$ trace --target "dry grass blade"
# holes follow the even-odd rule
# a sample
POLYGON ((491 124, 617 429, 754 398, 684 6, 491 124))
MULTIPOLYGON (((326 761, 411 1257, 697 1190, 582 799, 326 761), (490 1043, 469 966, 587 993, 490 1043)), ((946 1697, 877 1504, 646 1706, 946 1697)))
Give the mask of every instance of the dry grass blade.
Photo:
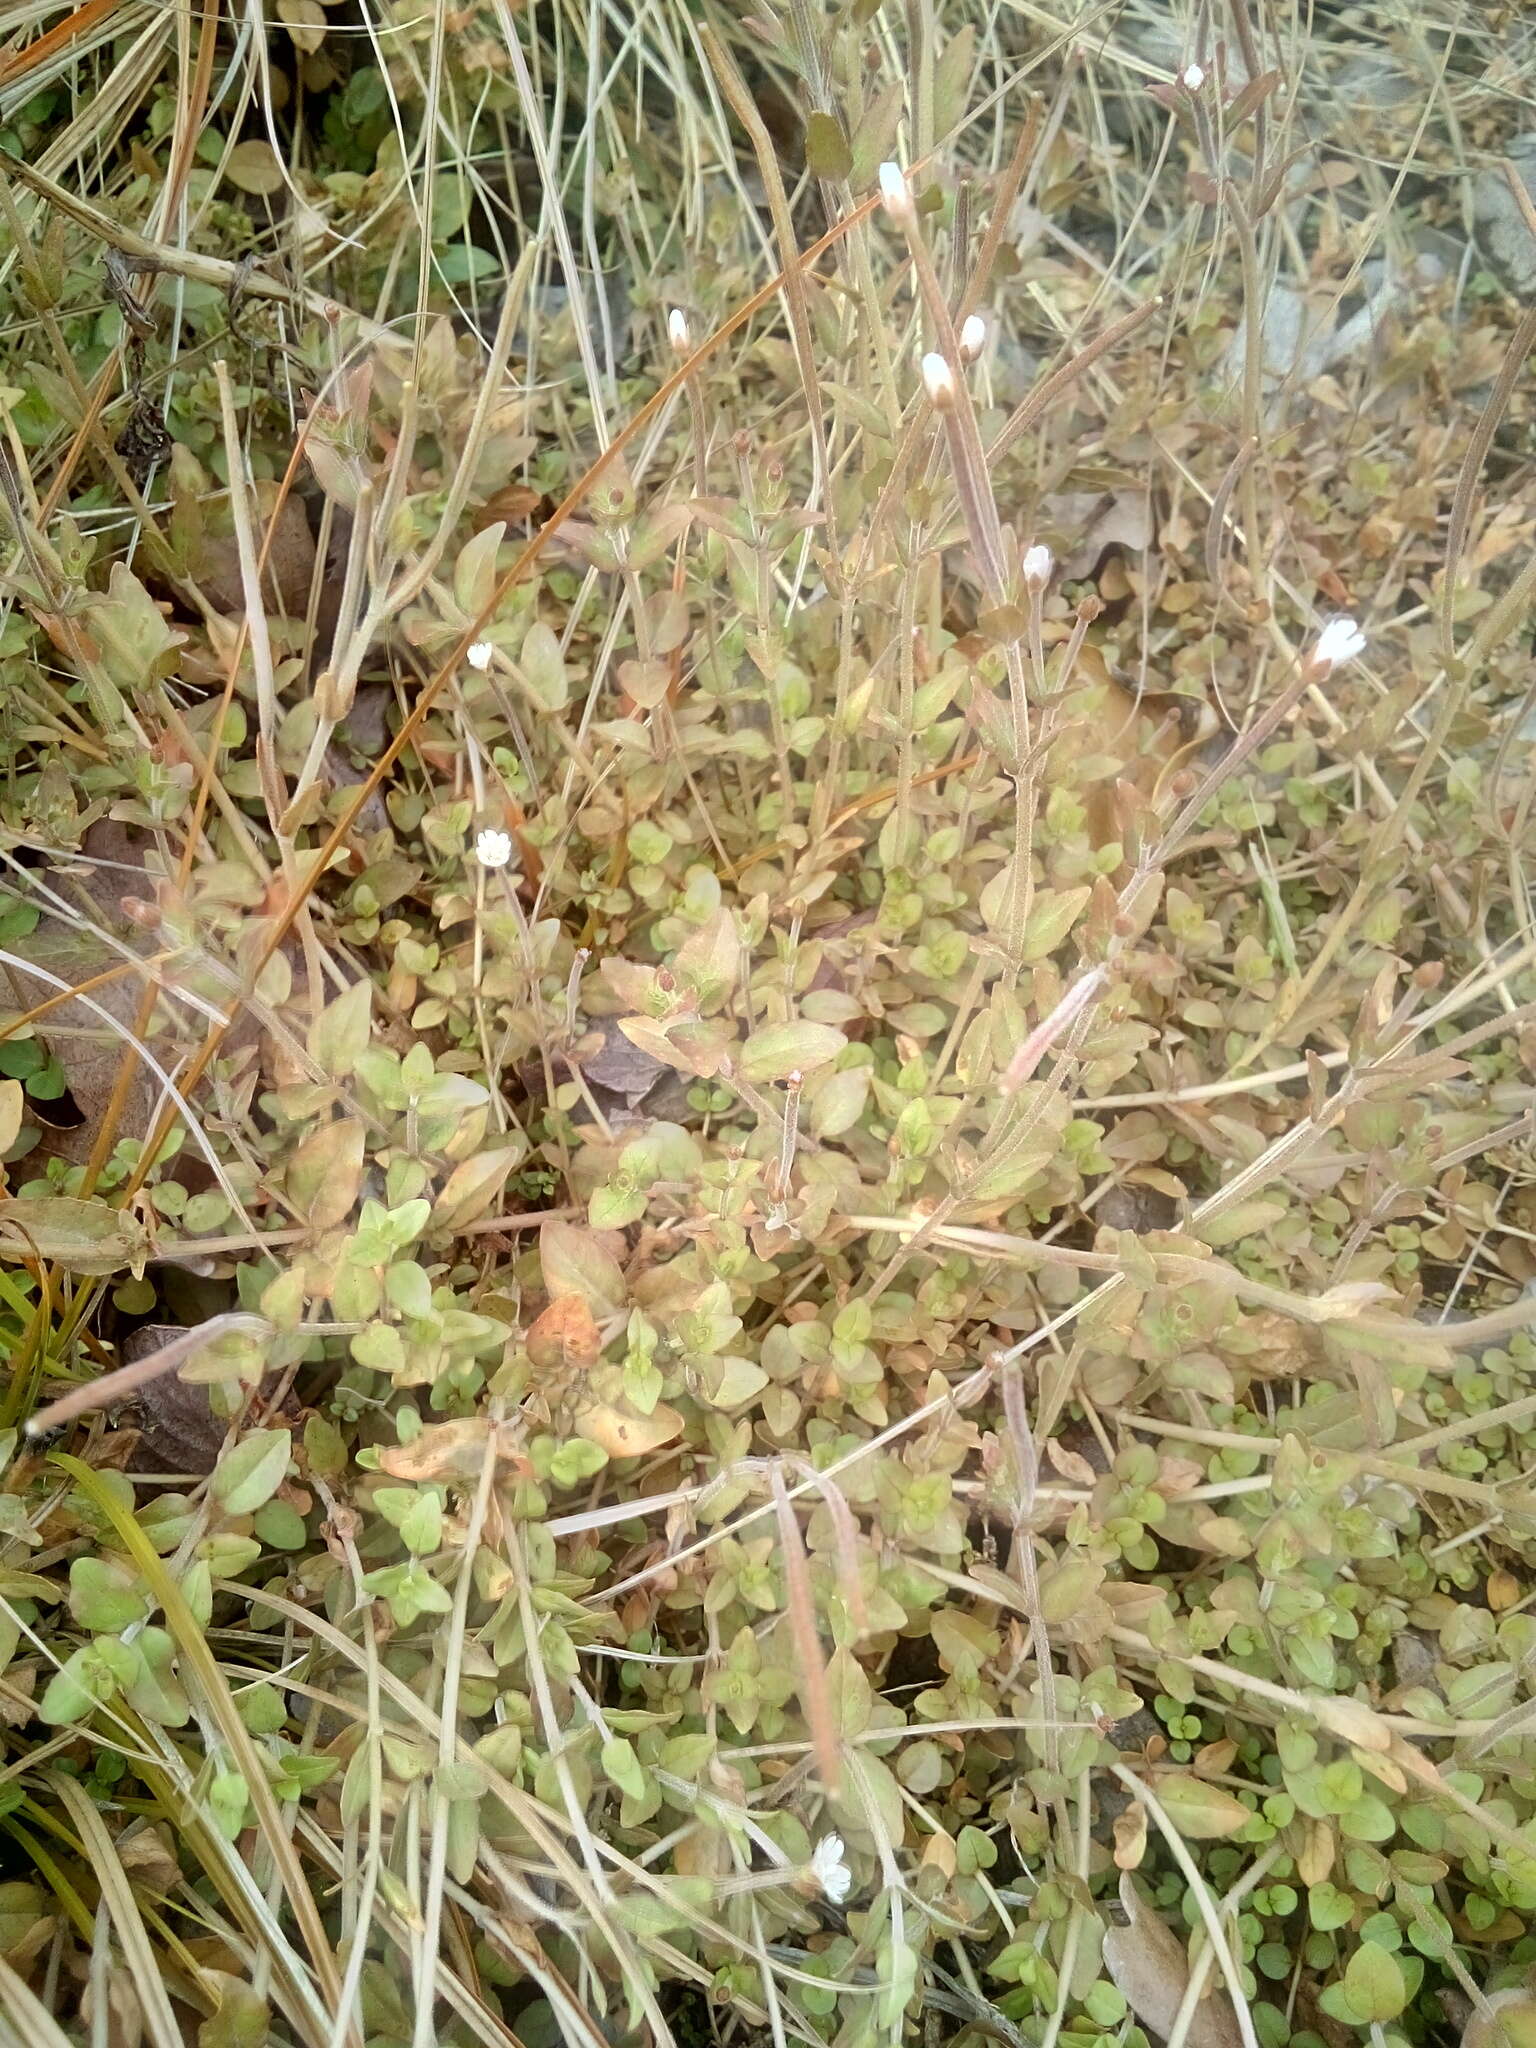
POLYGON ((78 1830, 84 1857, 95 1872, 117 1941, 133 1980, 146 2031, 155 2048, 181 2048, 182 2036, 174 2015, 149 1936, 137 1904, 131 1883, 119 1860, 98 1811, 76 1782, 55 1772, 52 1786, 78 1830))
POLYGON ((70 2036, 65 2033, 47 2007, 31 1990, 23 1978, 8 1961, 0 1956, 0 2023, 7 2048, 73 2048, 70 2036))

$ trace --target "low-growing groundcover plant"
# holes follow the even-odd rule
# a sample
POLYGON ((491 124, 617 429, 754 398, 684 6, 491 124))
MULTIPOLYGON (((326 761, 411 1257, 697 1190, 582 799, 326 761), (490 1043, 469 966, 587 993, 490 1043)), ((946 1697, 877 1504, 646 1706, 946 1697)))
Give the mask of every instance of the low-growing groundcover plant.
POLYGON ((670 2042, 1520 2046, 1536 2038, 1536 1750, 1532 1738, 1536 944, 1531 902, 1532 316, 1476 231, 1496 183, 1517 225, 1532 32, 1513 7, 1092 6, 605 9, 280 0, 271 11, 93 1, 72 13, 11 7, 1 71, 1 1037, 0 2027, 7 2041, 215 2048, 670 2042))

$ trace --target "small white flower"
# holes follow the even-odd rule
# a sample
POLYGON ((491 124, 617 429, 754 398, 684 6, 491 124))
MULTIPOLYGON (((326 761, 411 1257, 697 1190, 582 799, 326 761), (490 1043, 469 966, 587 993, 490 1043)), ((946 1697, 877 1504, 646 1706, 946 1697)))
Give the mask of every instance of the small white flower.
POLYGON ((958 338, 959 350, 962 360, 967 363, 973 362, 979 358, 986 346, 987 328, 985 320, 978 314, 973 313, 966 318, 961 327, 958 338))
POLYGON ((478 834, 475 843, 475 855, 478 862, 485 868, 494 870, 506 867, 511 860, 513 849, 513 841, 508 833, 489 827, 478 834))
POLYGON ((812 1873, 828 1899, 835 1905, 845 1902, 852 1889, 852 1874, 845 1860, 845 1849, 842 1837, 829 1833, 818 1842, 813 1852, 811 1864, 812 1873))
POLYGON ((915 208, 907 178, 899 165, 893 162, 884 162, 878 168, 878 185, 884 210, 893 222, 906 227, 915 217, 915 208))
POLYGON ((466 653, 466 658, 470 666, 482 674, 489 671, 494 655, 494 648, 490 642, 480 641, 471 644, 466 653))
POLYGON ((937 352, 923 355, 921 363, 921 375, 929 402, 938 410, 949 410, 954 406, 956 390, 954 374, 947 360, 937 352))
POLYGON ((1182 83, 1191 94, 1199 92, 1205 81, 1206 75, 1204 68, 1197 63, 1190 63, 1182 73, 1182 83))
POLYGON ((689 354, 691 347, 690 329, 687 317, 681 308, 674 307, 668 312, 667 329, 670 344, 675 353, 682 355, 689 354))
POLYGON ((1041 588, 1049 581, 1054 565, 1053 553, 1048 546, 1036 543, 1025 552, 1022 559, 1022 572, 1025 583, 1030 587, 1041 588))
POLYGON ((1320 634, 1311 658, 1314 666, 1329 670, 1341 663, 1359 657, 1366 645, 1366 637, 1354 619, 1347 617, 1338 617, 1329 622, 1320 634))

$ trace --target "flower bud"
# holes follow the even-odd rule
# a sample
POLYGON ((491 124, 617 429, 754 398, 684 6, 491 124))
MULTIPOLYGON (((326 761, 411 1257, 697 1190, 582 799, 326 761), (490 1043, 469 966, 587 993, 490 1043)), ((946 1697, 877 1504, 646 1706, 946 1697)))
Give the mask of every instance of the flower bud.
POLYGON ((945 358, 937 353, 928 353, 922 358, 921 373, 926 394, 931 405, 939 411, 950 411, 955 404, 956 386, 953 371, 945 358))
POLYGON ((878 182, 882 204, 887 215, 894 223, 905 228, 915 220, 915 206, 906 176, 899 165, 893 162, 886 162, 879 165, 878 182))

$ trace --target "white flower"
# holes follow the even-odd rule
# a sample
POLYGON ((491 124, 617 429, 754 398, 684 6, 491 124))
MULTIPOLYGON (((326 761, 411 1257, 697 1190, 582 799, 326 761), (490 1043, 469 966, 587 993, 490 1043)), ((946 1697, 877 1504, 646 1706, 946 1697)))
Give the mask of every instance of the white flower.
POLYGON ((1204 84, 1206 75, 1202 66, 1197 63, 1192 63, 1182 72, 1182 83, 1190 93, 1197 93, 1204 84))
POLYGON ((1328 670, 1343 662, 1356 658, 1365 650, 1366 638, 1356 621, 1348 617, 1338 617, 1329 622, 1320 634, 1311 658, 1313 666, 1328 670))
POLYGON ((479 641, 471 644, 466 653, 466 658, 470 666, 477 671, 483 673, 488 672, 494 656, 494 648, 490 642, 479 641))
POLYGON ((1054 565, 1053 553, 1048 546, 1036 543, 1025 552, 1022 559, 1022 572, 1025 583, 1032 587, 1041 588, 1049 581, 1054 565))
POLYGON ((842 1837, 829 1833, 818 1842, 812 1854, 811 1872, 828 1899, 835 1905, 845 1902, 852 1889, 852 1874, 845 1860, 845 1849, 842 1837))
POLYGON ((948 410, 954 406, 956 388, 954 375, 947 360, 937 352, 923 355, 921 363, 921 375, 929 402, 937 409, 948 410))
POLYGON ((878 183, 883 207, 889 218, 904 227, 915 218, 915 208, 907 178, 899 165, 893 162, 885 162, 878 167, 878 183))
POLYGON ((686 315, 681 308, 674 307, 668 312, 667 329, 670 345, 676 354, 685 355, 690 352, 691 344, 689 323, 686 315))
POLYGON ((960 330, 958 340, 959 350, 962 360, 967 363, 977 360, 985 348, 987 336, 987 326, 982 316, 973 313, 966 318, 960 330))
POLYGON ((489 827, 478 834, 475 843, 475 857, 484 868, 496 870, 506 867, 511 860, 513 849, 513 841, 508 833, 489 827))

